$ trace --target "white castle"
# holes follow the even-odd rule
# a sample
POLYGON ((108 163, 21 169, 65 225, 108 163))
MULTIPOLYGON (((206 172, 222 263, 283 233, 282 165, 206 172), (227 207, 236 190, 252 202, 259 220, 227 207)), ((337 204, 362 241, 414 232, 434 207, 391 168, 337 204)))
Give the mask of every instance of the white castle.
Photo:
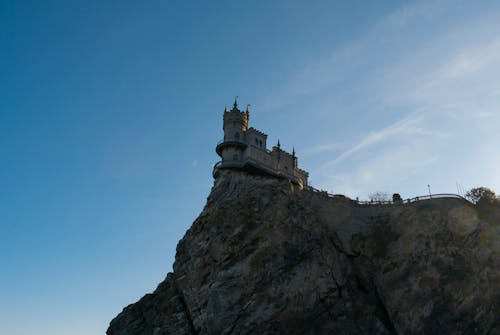
POLYGON ((277 145, 269 151, 266 146, 267 135, 264 133, 252 127, 248 128, 249 119, 250 117, 248 107, 245 112, 239 110, 236 99, 233 108, 229 111, 224 109, 223 123, 224 139, 217 144, 216 151, 222 160, 217 163, 214 167, 213 175, 216 179, 221 169, 239 169, 254 173, 259 173, 288 179, 302 188, 307 187, 308 183, 308 172, 298 168, 298 162, 294 148, 291 154, 281 149, 279 139, 277 145))

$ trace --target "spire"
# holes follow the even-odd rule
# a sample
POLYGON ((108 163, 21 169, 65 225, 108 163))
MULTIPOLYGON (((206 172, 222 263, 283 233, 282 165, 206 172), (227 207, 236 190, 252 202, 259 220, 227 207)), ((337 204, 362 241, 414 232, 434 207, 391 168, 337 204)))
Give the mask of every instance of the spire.
POLYGON ((236 111, 238 110, 238 101, 237 103, 238 96, 236 96, 233 104, 233 109, 231 110, 236 111))
POLYGON ((292 155, 295 159, 295 149, 293 146, 292 155))
POLYGON ((280 144, 280 140, 278 138, 277 147, 279 150, 281 148, 280 144))
POLYGON ((250 104, 247 104, 246 109, 246 114, 249 115, 249 110, 250 104))

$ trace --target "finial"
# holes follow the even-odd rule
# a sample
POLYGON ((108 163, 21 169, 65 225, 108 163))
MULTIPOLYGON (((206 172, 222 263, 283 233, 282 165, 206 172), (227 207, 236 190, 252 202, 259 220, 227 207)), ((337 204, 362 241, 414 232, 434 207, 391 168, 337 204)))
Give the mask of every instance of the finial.
POLYGON ((280 141, 278 138, 277 147, 279 150, 281 146, 280 145, 280 141))
POLYGON ((293 146, 292 155, 294 158, 295 156, 295 149, 293 146))
POLYGON ((239 96, 236 96, 234 102, 233 106, 236 110, 238 106, 238 105, 237 101, 238 97, 239 96))
POLYGON ((249 110, 250 104, 247 104, 246 109, 246 113, 249 114, 249 110))

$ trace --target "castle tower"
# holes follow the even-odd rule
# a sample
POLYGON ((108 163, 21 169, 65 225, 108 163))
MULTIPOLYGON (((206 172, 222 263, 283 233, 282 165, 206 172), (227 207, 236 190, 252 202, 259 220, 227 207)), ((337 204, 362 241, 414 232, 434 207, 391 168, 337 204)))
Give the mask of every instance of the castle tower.
POLYGON ((225 107, 223 118, 223 124, 224 138, 217 144, 216 149, 217 154, 221 157, 221 161, 214 165, 213 175, 216 179, 223 169, 232 169, 243 170, 250 173, 267 175, 281 178, 285 178, 296 184, 301 188, 307 187, 308 172, 298 168, 297 159, 294 148, 291 154, 282 149, 280 142, 269 151, 266 146, 267 135, 253 127, 249 128, 249 112, 248 105, 245 112, 239 110, 236 98, 232 108, 229 112, 225 107))
POLYGON ((249 111, 243 112, 239 110, 236 98, 232 108, 229 112, 225 108, 223 119, 223 125, 224 137, 223 141, 219 142, 216 148, 216 152, 222 159, 223 163, 237 162, 241 162, 243 158, 243 152, 247 146, 246 139, 246 133, 248 129, 249 115, 249 111))

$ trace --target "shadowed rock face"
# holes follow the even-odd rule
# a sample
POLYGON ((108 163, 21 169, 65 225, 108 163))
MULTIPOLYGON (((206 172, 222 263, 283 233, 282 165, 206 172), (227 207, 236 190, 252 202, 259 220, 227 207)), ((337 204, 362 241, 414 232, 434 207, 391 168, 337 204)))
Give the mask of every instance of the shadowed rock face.
POLYGON ((500 223, 496 220, 485 221, 468 202, 458 199, 436 199, 395 206, 359 206, 347 199, 327 197, 321 194, 297 189, 287 181, 254 176, 239 172, 226 171, 217 179, 203 211, 178 245, 174 269, 152 294, 125 308, 110 324, 107 335, 130 335, 197 334, 202 335, 243 334, 500 334, 500 241, 500 223))

